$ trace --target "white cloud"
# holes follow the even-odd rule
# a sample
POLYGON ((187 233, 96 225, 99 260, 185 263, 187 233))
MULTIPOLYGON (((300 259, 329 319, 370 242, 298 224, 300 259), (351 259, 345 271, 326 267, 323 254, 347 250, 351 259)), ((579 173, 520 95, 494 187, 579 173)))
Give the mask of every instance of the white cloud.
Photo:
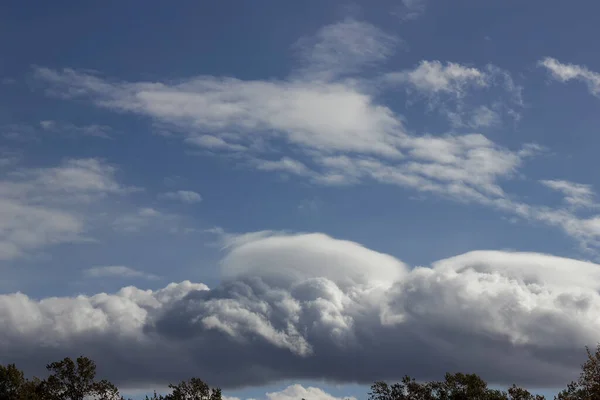
POLYGON ((109 194, 127 193, 138 189, 131 187, 125 187, 119 184, 115 179, 116 168, 98 159, 68 159, 57 167, 18 169, 10 172, 7 176, 12 180, 3 182, 0 186, 0 193, 9 196, 27 196, 29 201, 41 202, 50 201, 70 202, 75 201, 89 201, 103 197, 109 194))
POLYGON ((177 126, 190 132, 211 130, 213 136, 227 135, 230 144, 243 145, 258 135, 274 139, 284 138, 293 145, 308 149, 330 152, 341 151, 374 153, 389 156, 398 156, 398 151, 395 147, 403 133, 402 124, 387 107, 375 104, 370 96, 342 83, 254 81, 243 81, 231 78, 196 77, 174 86, 158 83, 106 83, 98 78, 71 70, 59 72, 47 69, 37 69, 37 77, 55 85, 53 92, 60 91, 69 96, 80 95, 91 96, 98 105, 120 110, 143 114, 177 126), (237 136, 231 132, 240 132, 237 136))
MULTIPOLYGON (((597 317, 600 311, 600 265, 542 254, 493 251, 472 252, 409 270, 398 260, 351 242, 337 240, 321 234, 296 235, 261 232, 230 241, 229 253, 221 263, 226 278, 214 289, 185 281, 156 291, 127 287, 116 293, 34 300, 21 293, 0 295, 0 320, 6 328, 0 331, 0 351, 5 362, 15 362, 28 373, 36 373, 34 366, 72 354, 85 354, 95 359, 108 378, 123 388, 162 384, 179 380, 181 376, 196 376, 225 389, 291 379, 325 379, 329 381, 370 383, 380 379, 398 379, 407 372, 418 379, 440 379, 449 369, 478 373, 492 383, 561 386, 578 373, 583 346, 595 344, 600 326, 597 317), (415 362, 434 356, 436 363, 415 362)), ((278 398, 307 393, 326 396, 312 389, 293 386, 277 394, 278 398)))
POLYGON ((4 170, 18 163, 22 156, 20 152, 12 150, 4 149, 0 147, 0 170, 4 170))
POLYGON ((349 19, 344 21, 325 26, 313 36, 301 39, 295 46, 299 49, 304 66, 298 72, 302 80, 319 80, 326 81, 357 72, 366 67, 370 67, 385 60, 390 57, 402 42, 396 37, 388 34, 373 25, 363 22, 349 19))
POLYGON ((176 200, 184 203, 191 204, 197 203, 202 201, 201 195, 196 192, 188 190, 178 190, 178 191, 162 193, 159 197, 166 199, 172 200, 176 200))
POLYGON ((484 87, 490 84, 488 75, 484 72, 472 67, 468 67, 454 63, 447 63, 444 65, 439 61, 422 61, 415 69, 386 74, 386 81, 390 83, 403 84, 407 83, 420 92, 435 94, 441 92, 451 93, 460 98, 469 86, 478 87, 484 87))
POLYGON ((270 282, 274 280, 278 286, 286 286, 285 282, 292 283, 319 276, 329 279, 342 288, 374 282, 378 284, 385 285, 397 280, 408 271, 404 264, 389 256, 375 252, 350 241, 334 240, 324 234, 290 235, 261 232, 249 236, 237 237, 233 248, 224 259, 222 269, 223 276, 230 279, 256 276, 260 276, 270 282), (270 258, 287 260, 275 269, 271 264, 270 258), (326 269, 322 269, 321 261, 324 253, 328 255, 329 265, 326 269))
POLYGON ((401 186, 408 189, 467 203, 477 203, 523 219, 558 226, 588 249, 600 247, 600 225, 595 217, 581 216, 569 211, 525 203, 503 189, 503 182, 522 176, 522 168, 526 161, 541 151, 539 146, 530 143, 515 149, 506 148, 477 133, 446 135, 418 135, 406 131, 403 117, 379 101, 382 91, 407 88, 444 114, 455 127, 477 129, 501 126, 506 118, 518 120, 523 103, 522 90, 508 72, 492 65, 478 67, 437 61, 423 61, 414 68, 384 75, 383 79, 368 81, 358 77, 341 79, 341 75, 384 59, 392 48, 390 39, 369 25, 349 20, 325 28, 303 43, 305 60, 313 71, 330 70, 332 74, 320 79, 305 71, 282 80, 260 80, 248 81, 224 77, 198 76, 173 82, 124 82, 70 69, 59 71, 43 68, 35 69, 36 77, 47 85, 48 93, 68 98, 83 97, 100 107, 146 116, 179 132, 189 144, 213 150, 224 156, 231 156, 238 163, 262 170, 295 175, 320 185, 347 185, 373 181, 401 186), (340 34, 353 27, 366 38, 360 39, 340 34), (485 90, 492 100, 482 105, 478 90, 485 90), (352 67, 348 70, 336 70, 338 63, 352 67), (383 81, 394 85, 376 85, 383 81))
POLYGON ((70 159, 55 167, 33 168, 18 168, 9 170, 0 182, 0 259, 7 260, 26 255, 30 251, 35 251, 51 245, 86 240, 87 217, 84 209, 111 194, 126 193, 132 189, 121 185, 115 180, 116 169, 100 160, 94 159, 70 159))
POLYGON ((106 139, 110 139, 113 131, 109 126, 93 124, 89 125, 79 126, 69 123, 60 122, 52 120, 43 120, 39 122, 42 130, 46 132, 70 136, 73 137, 96 137, 106 139))
POLYGON ((547 57, 539 62, 540 66, 545 68, 550 72, 552 77, 557 80, 564 83, 573 80, 578 80, 586 84, 590 93, 595 96, 600 96, 600 74, 592 71, 585 67, 572 64, 564 64, 553 58, 547 57))
POLYGON ((402 0, 403 7, 399 12, 401 19, 405 21, 412 20, 416 19, 424 13, 426 8, 427 0, 402 0))
POLYGON ((523 106, 522 87, 516 84, 509 73, 493 65, 487 65, 483 68, 470 67, 456 63, 449 62, 445 64, 437 60, 431 61, 423 60, 415 68, 385 74, 382 81, 385 85, 405 87, 410 94, 426 99, 429 108, 438 110, 447 117, 452 126, 457 127, 483 128, 499 125, 505 119, 518 121, 521 116, 519 111, 523 106), (482 100, 478 97, 470 98, 483 91, 488 94, 489 104, 481 104, 482 100))
POLYGON ((595 194, 591 186, 592 185, 583 184, 562 180, 542 180, 541 183, 549 188, 553 189, 560 192, 564 195, 564 201, 573 207, 591 207, 595 206, 595 194))
POLYGON ((84 229, 84 222, 81 216, 64 210, 33 205, 14 199, 0 199, 0 260, 7 260, 23 256, 28 250, 36 250, 50 245, 81 240, 84 229))
POLYGON ((94 278, 121 277, 119 278, 140 278, 152 280, 159 278, 156 275, 147 273, 140 271, 134 269, 126 266, 103 266, 93 267, 88 269, 83 272, 87 277, 94 278))
MULTIPOLYGON (((373 178, 422 190, 463 198, 466 191, 474 191, 473 197, 483 196, 480 192, 500 194, 496 179, 509 177, 520 164, 522 158, 519 153, 504 149, 480 135, 467 135, 448 138, 428 138, 414 137, 406 133, 400 118, 385 106, 376 104, 370 95, 360 92, 358 88, 342 84, 274 82, 244 82, 232 79, 222 80, 200 77, 171 88, 163 84, 118 84, 88 83, 99 78, 81 76, 73 71, 57 72, 45 70, 44 75, 51 75, 49 79, 67 86, 85 84, 76 93, 86 92, 93 96, 100 95, 99 104, 145 114, 193 129, 212 130, 215 136, 221 131, 236 143, 246 143, 259 136, 280 140, 285 137, 291 149, 298 149, 304 159, 308 156, 313 166, 284 155, 279 161, 269 161, 249 155, 250 164, 262 170, 281 171, 310 177, 313 181, 325 184, 357 182, 365 178, 373 178), (435 152, 423 148, 441 142, 454 142, 463 149, 453 156, 457 165, 440 165, 434 160, 420 160, 422 154, 435 152), (405 150, 414 155, 415 159, 402 159, 405 150), (104 88, 102 93, 94 93, 96 87, 104 88), (345 160, 343 168, 335 160, 345 160), (240 132, 238 136, 232 135, 232 131, 240 132), (103 99, 105 92, 111 99, 103 99), (436 174, 439 169, 445 174, 436 174)), ((66 88, 66 93, 74 92, 66 88)))
POLYGON ((174 215, 164 213, 151 207, 139 207, 137 210, 120 215, 112 221, 112 225, 115 230, 127 233, 134 233, 142 231, 142 229, 146 229, 152 225, 158 225, 164 228, 168 225, 166 224, 173 222, 176 216, 174 215))
POLYGON ((487 128, 501 125, 502 119, 500 112, 494 110, 486 106, 480 106, 472 110, 461 114, 453 111, 448 111, 448 116, 452 125, 456 128, 468 127, 474 129, 487 128), (462 120, 466 119, 466 121, 462 120))
POLYGON ((269 171, 278 171, 291 173, 295 175, 311 175, 313 172, 302 163, 298 161, 292 159, 288 157, 284 157, 277 161, 256 160, 256 168, 260 170, 269 171))
POLYGON ((266 400, 296 400, 300 399, 313 400, 356 400, 356 397, 347 397, 341 398, 333 396, 319 388, 315 387, 305 387, 299 384, 295 384, 289 386, 283 390, 278 392, 271 392, 266 394, 266 400))
POLYGON ((198 136, 192 136, 185 139, 185 142, 201 147, 206 148, 213 150, 243 151, 248 150, 247 147, 239 144, 232 144, 227 142, 222 138, 216 136, 208 135, 202 135, 198 136))

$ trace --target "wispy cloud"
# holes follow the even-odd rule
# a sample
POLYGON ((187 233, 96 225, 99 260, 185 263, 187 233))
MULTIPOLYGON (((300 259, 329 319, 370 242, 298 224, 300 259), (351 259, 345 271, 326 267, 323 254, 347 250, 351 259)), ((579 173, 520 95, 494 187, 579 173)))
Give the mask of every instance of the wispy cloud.
POLYGON ((427 0, 402 0, 402 6, 394 12, 400 16, 401 20, 406 21, 417 19, 419 17, 425 12, 427 4, 427 0))
POLYGON ((596 196, 591 186, 592 185, 583 184, 562 180, 542 180, 541 183, 549 188, 553 189, 560 192, 564 195, 564 201, 571 206, 575 208, 580 207, 592 207, 596 205, 596 196))
POLYGON ((179 201, 184 203, 191 204, 198 203, 202 201, 202 196, 198 193, 193 191, 187 190, 177 190, 179 191, 168 192, 160 194, 159 198, 179 201))
POLYGON ((459 134, 420 135, 407 131, 404 117, 379 101, 381 93, 400 89, 409 92, 409 98, 425 100, 428 107, 438 109, 455 128, 482 129, 501 126, 506 119, 518 120, 523 106, 522 90, 509 73, 493 65, 478 68, 450 62, 422 61, 415 68, 380 74, 375 80, 352 74, 356 71, 385 59, 398 43, 374 27, 362 22, 348 20, 324 28, 301 42, 304 63, 286 79, 250 81, 223 77, 200 76, 182 79, 177 82, 125 82, 70 69, 60 71, 43 68, 36 68, 35 76, 46 85, 47 93, 67 98, 84 98, 100 107, 145 116, 169 126, 191 145, 220 150, 218 154, 235 156, 235 160, 256 169, 294 175, 320 185, 347 185, 376 181, 462 202, 479 204, 528 221, 542 222, 560 228, 587 249, 600 248, 600 226, 593 217, 578 214, 574 209, 553 208, 526 202, 502 188, 505 181, 517 178, 522 179, 522 169, 526 162, 541 152, 541 147, 530 143, 518 148, 507 148, 478 133, 459 134), (483 105, 476 93, 483 90, 488 95, 483 105), (342 34, 355 28, 363 37, 342 34))
POLYGON ((576 80, 580 81, 586 85, 590 93, 595 96, 600 96, 600 73, 594 72, 590 70, 586 67, 573 64, 564 64, 553 58, 547 57, 538 63, 541 67, 545 68, 550 72, 552 77, 557 80, 564 83, 572 80, 576 80))
POLYGON ((139 278, 151 280, 155 280, 159 278, 159 277, 153 274, 146 273, 126 266, 99 266, 90 268, 84 271, 85 276, 92 278, 139 278))
POLYGON ((350 19, 326 26, 318 31, 315 35, 303 38, 296 43, 295 47, 299 53, 303 66, 297 70, 300 79, 329 81, 333 79, 354 74, 367 67, 371 67, 385 60, 393 54, 402 43, 400 39, 383 31, 371 24, 350 19))
POLYGON ((125 194, 134 189, 121 185, 115 178, 116 168, 98 159, 70 159, 55 167, 35 168, 13 168, 6 173, 4 179, 0 180, 0 259, 10 259, 25 255, 29 251, 34 251, 49 245, 86 240, 87 217, 84 209, 110 195, 125 194))
POLYGON ((441 92, 450 93, 457 97, 461 97, 469 86, 478 87, 485 87, 490 84, 488 75, 484 72, 472 67, 466 67, 462 65, 454 63, 448 63, 444 65, 439 61, 422 61, 415 69, 405 71, 390 73, 386 75, 386 81, 392 83, 397 83, 401 84, 408 83, 417 90, 426 93, 436 94, 441 92))
POLYGON ((91 125, 83 125, 79 126, 70 123, 60 122, 52 120, 44 120, 39 123, 43 131, 56 134, 65 135, 72 137, 96 137, 106 139, 110 139, 114 133, 113 129, 109 126, 93 124, 91 125))
POLYGON ((292 159, 288 157, 284 157, 279 160, 275 161, 263 160, 256 160, 256 168, 260 170, 269 171, 276 171, 285 172, 300 176, 304 175, 308 176, 314 173, 302 163, 298 161, 292 159))
POLYGON ((483 128, 500 125, 502 121, 506 119, 516 121, 520 120, 520 110, 523 106, 522 87, 516 84, 509 73, 493 65, 487 65, 481 69, 450 62, 445 63, 435 60, 433 61, 422 61, 415 68, 385 74, 382 80, 384 84, 404 88, 418 99, 421 98, 426 100, 429 108, 438 110, 445 115, 454 127, 460 127, 483 128), (473 100, 469 99, 474 95, 485 91, 489 96, 488 104, 481 104, 482 99, 473 100))

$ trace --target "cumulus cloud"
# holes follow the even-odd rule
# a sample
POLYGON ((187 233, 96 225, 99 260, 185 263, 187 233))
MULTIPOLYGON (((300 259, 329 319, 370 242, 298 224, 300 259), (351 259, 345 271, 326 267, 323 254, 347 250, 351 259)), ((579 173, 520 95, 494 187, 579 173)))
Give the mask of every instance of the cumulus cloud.
POLYGON ((553 78, 564 83, 572 80, 576 80, 580 81, 586 85, 590 93, 595 96, 600 96, 600 74, 592 71, 586 67, 573 64, 564 64, 553 58, 547 57, 539 62, 540 66, 547 69, 553 78))
POLYGON ((201 202, 202 198, 200 194, 196 192, 188 190, 178 190, 178 191, 162 193, 159 197, 164 199, 175 200, 185 203, 190 204, 201 202))
MULTIPOLYGON (((356 400, 356 398, 352 396, 347 396, 342 398, 333 396, 319 388, 310 386, 306 387, 299 384, 293 384, 280 391, 266 393, 262 399, 267 400, 296 400, 300 399, 317 400, 356 400)), ((241 400, 237 397, 232 397, 224 395, 223 400, 241 400)), ((257 399, 245 399, 248 400, 259 400, 257 399)))
MULTIPOLYGON (((305 398, 303 399, 316 400, 342 400, 342 398, 333 396, 319 388, 313 387, 305 387, 299 384, 295 384, 289 386, 283 390, 278 392, 271 392, 266 394, 266 400, 295 400, 305 398)), ((356 400, 356 397, 344 397, 343 400, 356 400)))
MULTIPOLYGON (((542 254, 489 251, 472 252, 433 263, 430 267, 407 268, 401 261, 351 242, 334 239, 322 234, 280 234, 264 232, 232 238, 227 244, 228 253, 222 261, 223 281, 213 289, 186 281, 154 291, 127 287, 113 294, 39 299, 33 299, 21 293, 0 295, 0 321, 5 328, 0 333, 0 362, 15 362, 29 373, 38 373, 35 367, 65 356, 86 354, 98 362, 100 372, 123 388, 146 387, 195 376, 226 389, 290 379, 325 379, 329 381, 370 383, 378 379, 398 379, 406 373, 421 379, 440 379, 446 371, 477 372, 492 383, 561 386, 578 373, 583 346, 595 344, 600 327, 596 317, 600 311, 600 265, 542 254)), ((292 385, 281 396, 310 392, 292 385)))

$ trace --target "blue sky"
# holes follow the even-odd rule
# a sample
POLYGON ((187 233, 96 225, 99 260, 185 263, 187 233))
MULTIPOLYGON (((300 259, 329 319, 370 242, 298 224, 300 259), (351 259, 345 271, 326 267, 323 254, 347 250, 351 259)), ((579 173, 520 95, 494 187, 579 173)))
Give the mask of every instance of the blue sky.
POLYGON ((376 3, 336 1, 182 2, 176 6, 159 1, 91 3, 69 2, 4 2, 0 14, 0 234, 0 320, 11 328, 0 337, 7 361, 16 361, 32 372, 51 359, 88 352, 127 393, 195 375, 224 387, 229 396, 276 400, 296 396, 363 396, 374 379, 397 379, 407 373, 423 379, 439 379, 446 370, 474 371, 500 386, 515 382, 551 392, 576 376, 584 345, 595 345, 600 307, 600 223, 597 169, 600 81, 600 58, 592 41, 599 33, 595 20, 600 4, 558 2, 393 0, 376 3), (39 355, 23 355, 23 349, 40 349, 39 355), (123 365, 137 366, 138 373, 125 372, 123 365), (217 353, 223 360, 206 366, 217 353))

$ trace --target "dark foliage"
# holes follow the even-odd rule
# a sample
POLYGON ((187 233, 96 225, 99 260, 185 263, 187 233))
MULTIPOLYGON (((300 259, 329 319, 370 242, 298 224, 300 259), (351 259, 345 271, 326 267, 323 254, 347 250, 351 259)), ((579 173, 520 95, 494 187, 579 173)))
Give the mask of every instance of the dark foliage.
MULTIPOLYGON (((46 365, 49 375, 46 379, 33 378, 28 380, 15 364, 0 365, 0 400, 124 400, 115 385, 106 380, 96 380, 96 364, 91 360, 82 356, 73 361, 69 358, 46 365)), ((489 388, 486 382, 475 374, 447 373, 443 381, 419 382, 407 375, 398 383, 391 384, 381 381, 373 383, 368 400, 544 400, 543 396, 531 394, 528 390, 513 385, 507 392, 489 388)), ((587 360, 582 366, 582 371, 577 381, 569 383, 566 388, 556 396, 554 400, 600 400, 600 344, 594 353, 587 347, 587 360)), ((176 385, 170 384, 171 393, 159 396, 155 391, 152 397, 146 396, 146 400, 222 400, 220 388, 211 388, 199 378, 191 378, 176 385)))

